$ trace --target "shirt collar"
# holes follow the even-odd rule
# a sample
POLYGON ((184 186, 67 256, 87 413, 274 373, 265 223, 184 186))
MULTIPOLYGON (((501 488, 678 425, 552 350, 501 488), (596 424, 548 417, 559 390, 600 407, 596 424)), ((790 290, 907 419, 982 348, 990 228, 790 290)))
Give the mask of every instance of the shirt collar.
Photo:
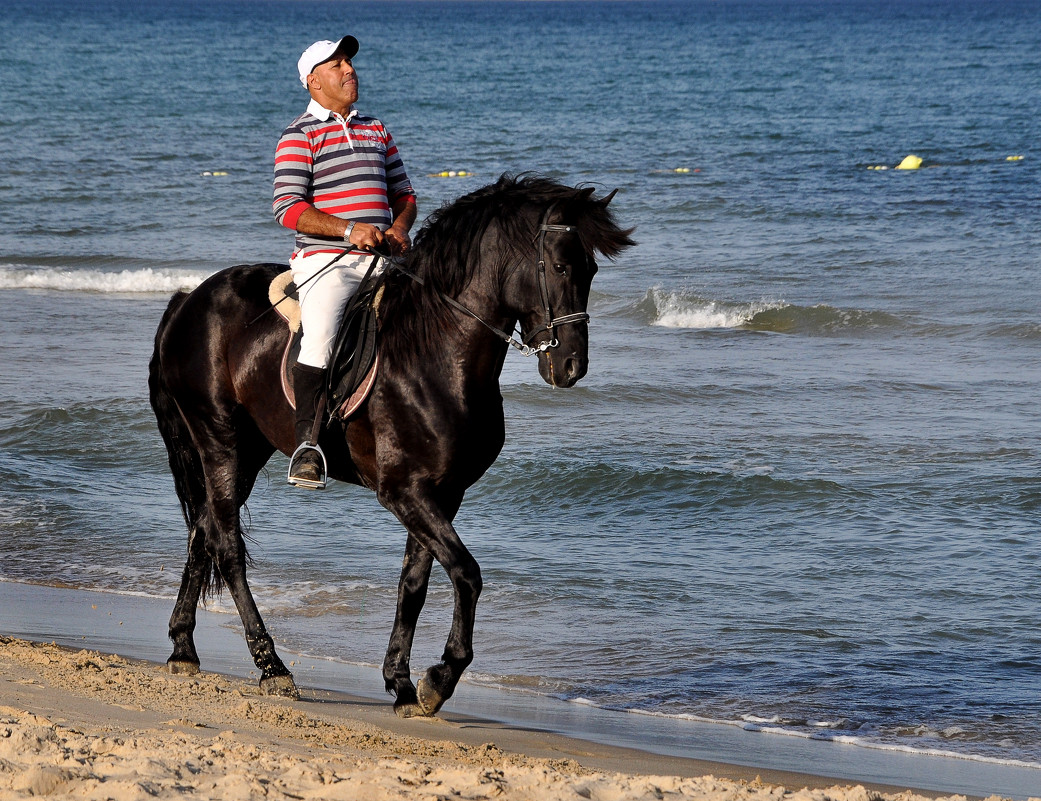
MULTIPOLYGON (((334 112, 324 107, 317 101, 312 98, 309 103, 306 111, 320 121, 325 122, 334 116, 334 112)), ((345 119, 349 120, 358 115, 357 109, 352 105, 351 109, 345 119)))

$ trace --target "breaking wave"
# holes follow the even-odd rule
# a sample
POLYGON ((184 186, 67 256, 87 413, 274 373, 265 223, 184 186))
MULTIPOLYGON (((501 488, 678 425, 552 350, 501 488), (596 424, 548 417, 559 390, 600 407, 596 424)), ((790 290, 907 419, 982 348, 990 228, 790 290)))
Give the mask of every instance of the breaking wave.
POLYGON ((178 268, 146 268, 116 270, 74 269, 59 267, 46 267, 8 264, 0 267, 0 289, 32 289, 73 292, 128 294, 141 293, 169 293, 181 290, 192 290, 211 274, 207 271, 178 268))
POLYGON ((669 291, 656 287, 650 289, 638 305, 639 310, 646 315, 650 324, 668 328, 703 330, 718 329, 738 329, 778 333, 827 336, 839 334, 864 333, 906 328, 908 324, 896 316, 883 311, 839 308, 827 305, 801 306, 790 304, 782 300, 724 301, 706 298, 684 291, 669 291))

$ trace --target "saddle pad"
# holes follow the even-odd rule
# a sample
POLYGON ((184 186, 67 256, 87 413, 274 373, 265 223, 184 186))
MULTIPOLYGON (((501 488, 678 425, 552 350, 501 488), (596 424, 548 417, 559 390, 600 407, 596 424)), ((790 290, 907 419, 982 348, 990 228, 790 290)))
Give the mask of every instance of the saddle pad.
POLYGON ((287 270, 275 277, 269 286, 269 300, 276 311, 286 322, 290 330, 295 333, 300 331, 301 321, 299 302, 291 270, 287 270))
MULTIPOLYGON (((287 400, 295 411, 296 405, 291 373, 292 368, 296 363, 300 348, 300 343, 302 336, 299 329, 291 333, 283 354, 280 373, 282 389, 287 400)), ((379 356, 377 352, 372 365, 359 386, 339 407, 332 412, 332 416, 346 420, 356 411, 367 398, 374 384, 379 365, 379 356)))

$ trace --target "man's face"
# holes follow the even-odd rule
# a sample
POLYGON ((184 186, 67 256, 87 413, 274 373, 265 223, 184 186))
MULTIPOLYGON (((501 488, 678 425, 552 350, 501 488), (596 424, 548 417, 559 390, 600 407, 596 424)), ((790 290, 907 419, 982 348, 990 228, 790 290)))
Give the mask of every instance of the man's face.
POLYGON ((344 114, 358 98, 358 81, 351 60, 338 50, 331 58, 315 66, 308 78, 308 85, 314 97, 325 107, 344 114))

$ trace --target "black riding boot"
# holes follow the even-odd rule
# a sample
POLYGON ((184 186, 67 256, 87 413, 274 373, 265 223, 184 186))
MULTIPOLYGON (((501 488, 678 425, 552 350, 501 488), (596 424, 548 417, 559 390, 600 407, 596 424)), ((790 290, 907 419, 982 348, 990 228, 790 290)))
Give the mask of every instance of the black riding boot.
POLYGON ((314 428, 316 412, 325 385, 326 369, 303 364, 298 364, 293 367, 293 380, 296 403, 296 422, 295 426, 296 440, 298 447, 291 464, 288 477, 288 483, 309 488, 324 488, 326 481, 324 459, 321 451, 317 449, 317 442, 310 441, 314 428), (301 445, 315 446, 300 449, 301 445))

